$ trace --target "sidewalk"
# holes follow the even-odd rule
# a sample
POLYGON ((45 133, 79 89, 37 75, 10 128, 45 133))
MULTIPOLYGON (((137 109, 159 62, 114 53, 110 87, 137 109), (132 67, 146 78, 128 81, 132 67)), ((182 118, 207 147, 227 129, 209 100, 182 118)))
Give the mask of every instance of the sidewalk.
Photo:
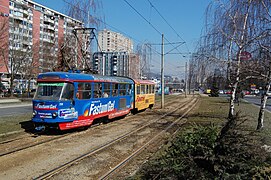
POLYGON ((0 98, 0 103, 1 105, 8 104, 24 103, 32 103, 32 99, 30 98, 18 99, 20 98, 0 98))

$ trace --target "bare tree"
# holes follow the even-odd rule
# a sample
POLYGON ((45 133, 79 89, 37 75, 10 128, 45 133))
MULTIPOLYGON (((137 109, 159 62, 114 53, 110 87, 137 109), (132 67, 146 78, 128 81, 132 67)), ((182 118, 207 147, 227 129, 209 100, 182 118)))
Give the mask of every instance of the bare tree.
MULTIPOLYGON (((64 65, 66 70, 69 69, 74 69, 74 68, 83 70, 92 71, 91 61, 92 59, 92 49, 93 41, 96 37, 94 33, 94 27, 97 27, 101 21, 99 17, 97 17, 98 10, 103 7, 100 0, 64 0, 67 4, 66 12, 69 16, 82 22, 85 27, 80 27, 74 26, 73 32, 70 32, 64 37, 60 46, 61 48, 61 55, 62 59, 60 65, 64 65)), ((56 69, 61 69, 60 67, 56 69)))
MULTIPOLYGON (((251 0, 220 0, 213 3, 208 7, 206 16, 208 20, 206 24, 205 35, 199 46, 199 53, 204 52, 204 56, 209 57, 204 61, 212 61, 212 69, 215 69, 219 64, 224 64, 227 72, 227 78, 232 91, 232 94, 230 99, 229 114, 229 118, 234 117, 234 102, 236 93, 240 83, 244 78, 245 80, 253 76, 245 73, 249 68, 255 70, 255 66, 247 66, 243 57, 245 53, 249 52, 255 55, 255 52, 269 35, 267 31, 270 26, 270 21, 265 19, 270 19, 270 14, 268 11, 270 8, 270 1, 266 0, 253 1, 251 0)), ((254 72, 254 76, 257 74, 257 78, 261 78, 259 73, 254 72)))
POLYGON ((98 10, 102 8, 102 4, 100 0, 65 0, 65 1, 67 4, 68 5, 66 11, 68 15, 74 18, 83 22, 87 27, 94 26, 98 26, 100 22, 100 19, 101 18, 97 17, 98 10))
MULTIPOLYGON (((7 17, 1 16, 0 17, 0 54, 1 52, 0 59, 0 69, 4 69, 8 70, 8 46, 9 44, 7 43, 8 35, 8 24, 9 22, 7 17)), ((0 78, 0 83, 2 80, 0 76, 0 78)))
POLYGON ((37 77, 39 65, 39 63, 35 57, 38 57, 39 55, 39 44, 36 40, 36 42, 34 42, 31 50, 29 51, 33 53, 30 54, 30 58, 27 59, 27 61, 24 61, 21 68, 22 73, 23 77, 23 79, 27 80, 27 84, 28 96, 29 98, 30 92, 31 80, 37 77))

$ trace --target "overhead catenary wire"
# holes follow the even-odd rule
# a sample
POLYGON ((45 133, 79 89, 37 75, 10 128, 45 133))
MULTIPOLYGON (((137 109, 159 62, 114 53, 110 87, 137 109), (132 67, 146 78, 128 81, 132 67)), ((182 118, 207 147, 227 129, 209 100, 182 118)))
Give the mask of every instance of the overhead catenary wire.
MULTIPOLYGON (((181 40, 185 42, 185 41, 179 34, 172 26, 172 25, 169 24, 169 23, 164 17, 153 4, 152 4, 150 0, 147 0, 150 4, 153 9, 154 7, 154 9, 159 15, 166 23, 176 34, 181 40)), ((190 52, 188 47, 186 43, 185 44, 185 45, 187 49, 188 52, 190 52)))
MULTIPOLYGON (((113 26, 98 18, 92 16, 92 18, 101 23, 109 27, 126 36, 130 38, 139 43, 143 44, 145 43, 141 41, 128 34, 113 26)), ((87 15, 90 13, 86 11, 85 11, 69 2, 65 0, 63 0, 63 2, 71 6, 87 15)), ((157 55, 161 55, 161 53, 156 50, 156 49, 151 46, 150 47, 157 55)), ((170 45, 176 44, 176 42, 172 43, 173 42, 169 42, 165 37, 165 40, 169 43, 165 43, 165 44, 170 45)), ((158 59, 154 59, 152 60, 159 64, 161 62, 158 59)), ((169 65, 173 67, 172 69, 176 67, 174 66, 176 65, 169 63, 166 64, 169 65)), ((97 39, 96 38, 97 44, 99 47, 100 49, 100 46, 97 39)), ((162 34, 158 29, 157 30, 159 34, 162 34)), ((149 22, 144 16, 143 16, 145 20, 149 22)), ((121 47, 125 47, 127 46, 123 46, 121 47)), ((178 53, 181 54, 181 52, 178 53)), ((156 29, 155 26, 154 28, 156 29)), ((174 45, 173 47, 175 47, 174 45)))
MULTIPOLYGON (((98 21, 111 28, 124 35, 130 38, 131 39, 135 40, 135 41, 143 44, 144 42, 141 41, 122 31, 117 28, 113 26, 98 18, 94 17, 91 18, 93 18, 97 21, 98 21)), ((88 12, 84 11, 86 10, 83 10, 69 2, 65 0, 63 0, 63 2, 71 6, 72 6, 78 10, 86 14, 87 16, 88 14, 88 12)), ((159 53, 156 49, 151 49, 153 50, 158 54, 160 55, 160 51, 159 53)), ((125 47, 127 46, 123 46, 121 47, 125 47)))
MULTIPOLYGON (((162 33, 149 21, 133 6, 126 0, 123 1, 126 2, 138 15, 152 27, 158 34, 162 36, 162 33)), ((180 54, 182 53, 178 50, 179 49, 174 46, 174 44, 172 44, 165 36, 164 38, 169 44, 173 46, 173 48, 177 48, 176 49, 180 54)))
MULTIPOLYGON (((111 28, 122 34, 123 34, 132 39, 135 40, 135 41, 143 44, 144 42, 141 41, 135 38, 124 32, 113 26, 98 18, 94 17, 93 18, 97 21, 98 21, 111 28)), ((82 12, 87 15, 88 15, 88 12, 84 10, 83 10, 80 8, 65 0, 63 0, 63 2, 82 12)), ((160 55, 160 52, 159 52, 155 49, 151 47, 150 47, 153 51, 160 55)), ((98 42, 97 38, 96 37, 96 41, 99 49, 101 50, 101 47, 99 43, 98 42)), ((120 45, 122 47, 126 48, 126 46, 120 45)))

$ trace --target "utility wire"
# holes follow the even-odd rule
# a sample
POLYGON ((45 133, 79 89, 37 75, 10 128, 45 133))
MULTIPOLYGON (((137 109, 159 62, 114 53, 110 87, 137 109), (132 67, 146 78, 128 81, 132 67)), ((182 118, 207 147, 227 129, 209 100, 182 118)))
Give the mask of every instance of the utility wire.
POLYGON ((162 35, 162 33, 149 21, 136 9, 126 0, 124 0, 135 12, 149 24, 158 34, 162 35))
MULTIPOLYGON (((111 28, 122 34, 123 34, 139 43, 143 44, 145 43, 133 37, 126 33, 111 25, 100 19, 93 16, 91 17, 93 18, 97 21, 98 21, 111 28)), ((90 14, 87 11, 83 10, 80 8, 65 0, 63 0, 63 2, 73 7, 87 15, 90 14)), ((161 53, 159 52, 151 46, 149 47, 155 52, 157 53, 155 54, 161 55, 161 53)), ((165 38, 165 39, 169 42, 165 44, 169 45, 176 44, 178 43, 172 43, 170 42, 165 38)), ((160 62, 159 60, 155 59, 152 60, 159 64, 160 62)), ((174 69, 175 67, 176 66, 170 63, 166 63, 169 65, 173 67, 174 69)), ((141 15, 147 22, 151 24, 148 20, 141 15)), ((100 49, 100 44, 98 42, 96 38, 97 44, 99 47, 100 49)), ((162 35, 162 33, 161 33, 157 30, 160 35, 162 35)), ((181 53, 175 53, 178 54, 183 54, 181 53)), ((154 29, 156 29, 155 26, 154 29)), ((124 47, 123 45, 122 47, 124 47)))
MULTIPOLYGON (((126 2, 136 13, 150 25, 158 34, 162 36, 162 33, 149 21, 134 7, 126 0, 123 1, 126 2)), ((177 49, 176 49, 174 45, 165 37, 164 38, 169 44, 173 46, 173 48, 175 48, 180 54, 181 52, 177 49)))
MULTIPOLYGON (((162 15, 158 10, 151 2, 150 0, 147 0, 150 4, 152 8, 156 9, 155 10, 159 15, 166 23, 176 34, 181 40, 185 42, 185 41, 178 33, 169 23, 162 15)), ((190 52, 188 47, 186 43, 185 44, 188 51, 189 52, 190 52)))
MULTIPOLYGON (((137 38, 134 38, 126 33, 125 33, 117 28, 105 22, 98 18, 94 17, 92 17, 96 20, 119 32, 125 35, 130 38, 135 40, 135 41, 139 43, 143 44, 145 43, 141 41, 136 39, 137 38)), ((75 6, 71 3, 65 0, 62 0, 69 5, 74 7, 75 8, 79 10, 87 15, 89 13, 87 12, 86 11, 79 8, 80 7, 75 6)), ((161 53, 157 51, 157 50, 150 46, 150 47, 156 54, 161 55, 161 53)), ((161 62, 156 59, 153 60, 153 61, 159 64, 161 62)), ((97 44, 99 48, 100 49, 101 49, 100 45, 97 40, 97 39, 96 37, 97 44)), ((173 67, 174 67, 176 66, 169 64, 173 67)), ((124 46, 120 45, 125 48, 127 47, 125 46, 124 46)))
MULTIPOLYGON (((113 26, 98 18, 94 17, 93 18, 97 21, 98 21, 111 28, 122 34, 123 34, 128 37, 134 40, 139 43, 142 43, 143 45, 143 42, 131 36, 124 32, 113 26)), ((63 2, 69 5, 74 7, 75 8, 79 10, 87 15, 88 15, 88 12, 84 10, 83 10, 69 2, 65 0, 63 0, 63 2)), ((158 54, 160 55, 161 53, 157 51, 158 50, 152 48, 152 50, 153 50, 158 54)), ((124 47, 123 45, 122 47, 124 47)))

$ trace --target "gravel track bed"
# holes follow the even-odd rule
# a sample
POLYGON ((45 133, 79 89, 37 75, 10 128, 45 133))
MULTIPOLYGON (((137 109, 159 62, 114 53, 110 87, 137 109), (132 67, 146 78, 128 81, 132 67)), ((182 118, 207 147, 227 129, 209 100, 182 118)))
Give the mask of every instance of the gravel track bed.
MULTIPOLYGON (((53 141, 11 154, 0 157, 1 162, 5 162, 0 164, 0 175, 1 179, 32 179, 52 169, 53 168, 71 160, 113 139, 123 134, 131 131, 142 124, 146 123, 158 116, 167 112, 171 109, 177 106, 181 102, 185 103, 189 98, 185 99, 176 96, 175 100, 166 106, 166 108, 162 110, 156 107, 152 110, 148 110, 133 116, 129 116, 125 118, 106 124, 87 129, 87 130, 74 133, 53 141)), ((139 142, 134 142, 130 137, 128 142, 123 146, 117 145, 111 148, 113 152, 117 152, 112 157, 110 153, 105 151, 103 155, 97 155, 98 159, 100 158, 102 162, 105 161, 116 162, 113 160, 119 160, 118 155, 122 156, 127 153, 136 146, 147 140, 149 135, 155 132, 156 127, 150 127, 141 131, 138 136, 139 142)), ((82 172, 89 171, 88 166, 97 164, 96 161, 88 161, 89 165, 79 162, 79 164, 83 164, 80 168, 71 172, 67 171, 66 178, 73 177, 70 173, 79 175, 82 172)), ((11 149, 15 145, 1 144, 1 151, 11 149)), ((20 145, 27 143, 30 140, 26 138, 28 140, 20 140, 20 145)), ((90 175, 95 174, 95 168, 91 171, 90 175)), ((90 176, 86 175, 83 179, 90 179, 90 176)), ((43 138, 52 138, 47 136, 48 137, 37 138, 37 141, 43 138)), ((55 176, 54 179, 64 179, 59 177, 55 176)), ((87 162, 87 160, 83 160, 82 162, 87 162)))

